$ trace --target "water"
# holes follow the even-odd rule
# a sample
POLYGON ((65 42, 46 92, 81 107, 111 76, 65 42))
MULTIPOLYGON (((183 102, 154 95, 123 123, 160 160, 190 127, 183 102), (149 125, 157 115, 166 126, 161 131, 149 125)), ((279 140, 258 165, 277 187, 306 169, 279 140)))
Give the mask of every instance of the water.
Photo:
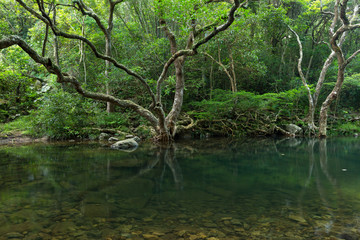
POLYGON ((175 239, 357 239, 360 234, 360 139, 343 138, 322 140, 280 139, 230 141, 213 139, 179 143, 167 149, 144 144, 134 152, 121 152, 97 143, 88 144, 42 144, 22 146, 0 146, 0 239, 175 239))

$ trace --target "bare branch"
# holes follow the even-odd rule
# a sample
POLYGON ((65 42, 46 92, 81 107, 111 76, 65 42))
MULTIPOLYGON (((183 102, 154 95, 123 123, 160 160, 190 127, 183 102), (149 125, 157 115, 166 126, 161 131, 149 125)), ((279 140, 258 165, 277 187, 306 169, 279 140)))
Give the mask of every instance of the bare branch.
POLYGON ((289 25, 288 27, 292 33, 296 36, 296 38, 299 48, 299 55, 298 64, 297 66, 300 77, 304 85, 307 85, 305 77, 303 73, 302 68, 303 53, 303 49, 302 44, 300 40, 299 36, 289 25))
POLYGON ((340 4, 341 8, 340 6, 340 18, 342 21, 344 25, 349 25, 350 23, 350 22, 346 15, 346 11, 348 0, 343 0, 342 4, 340 4))
MULTIPOLYGON (((234 21, 235 19, 235 11, 240 7, 244 6, 246 2, 240 4, 239 0, 234 0, 235 4, 234 5, 231 9, 229 13, 228 18, 226 23, 218 27, 217 27, 207 36, 194 45, 191 49, 181 50, 174 53, 173 54, 170 59, 166 62, 163 68, 163 70, 160 76, 157 81, 157 87, 156 98, 157 102, 160 102, 161 89, 161 85, 165 79, 166 75, 167 72, 172 63, 178 58, 182 56, 188 56, 197 54, 197 49, 202 45, 209 41, 219 33, 226 30, 234 21)), ((165 33, 168 34, 168 38, 174 38, 175 41, 175 39, 174 35, 173 35, 170 31, 165 33)), ((174 49, 175 49, 176 45, 173 45, 174 49)), ((164 31, 168 30, 166 27, 164 31)), ((176 44, 176 42, 174 43, 172 44, 176 44)), ((166 22, 162 23, 165 24, 166 22)))
POLYGON ((202 39, 193 46, 192 50, 196 52, 199 47, 207 42, 217 35, 219 33, 226 30, 234 21, 235 19, 235 13, 237 9, 246 5, 247 3, 247 1, 240 4, 240 1, 238 0, 234 0, 234 4, 229 12, 227 22, 222 25, 218 27, 215 27, 213 31, 208 35, 202 39))
POLYGON ((336 0, 334 8, 334 16, 333 21, 329 29, 330 36, 334 35, 335 29, 339 16, 339 10, 340 0, 336 0))
POLYGON ((209 54, 205 52, 203 54, 210 58, 210 59, 216 63, 224 70, 226 74, 229 78, 231 83, 233 82, 233 78, 228 70, 220 61, 220 58, 218 62, 214 57, 213 57, 209 54))
POLYGON ((329 15, 333 17, 335 14, 331 12, 323 11, 320 12, 325 15, 329 15))
POLYGON ((105 26, 102 23, 100 17, 96 14, 94 12, 91 8, 87 7, 82 0, 77 0, 73 2, 76 4, 77 4, 82 14, 85 15, 89 16, 94 19, 101 30, 106 36, 107 33, 105 26))
POLYGON ((16 0, 21 6, 33 15, 40 20, 44 22, 44 23, 49 25, 48 19, 44 17, 33 9, 28 6, 21 0, 16 0))
POLYGON ((305 77, 303 73, 302 68, 303 53, 303 49, 302 44, 300 40, 299 36, 289 25, 288 27, 290 30, 296 37, 298 43, 299 49, 299 56, 297 68, 298 68, 298 72, 302 81, 303 84, 307 91, 310 108, 312 108, 314 107, 314 103, 311 92, 310 88, 307 83, 305 77))
POLYGON ((212 23, 207 25, 200 29, 196 30, 195 29, 194 36, 195 37, 196 37, 202 33, 209 30, 214 28, 219 22, 220 21, 216 21, 212 23))
POLYGON ((114 14, 115 6, 120 3, 124 1, 123 0, 119 0, 114 2, 111 0, 109 0, 110 4, 110 6, 108 22, 107 34, 111 34, 111 32, 113 28, 113 18, 114 14))
POLYGON ((360 53, 360 49, 358 50, 351 55, 346 61, 345 64, 347 65, 360 53))
POLYGON ((177 45, 175 36, 173 32, 169 29, 165 20, 164 19, 160 19, 160 24, 165 33, 165 34, 169 40, 170 44, 171 52, 171 54, 175 54, 177 51, 177 45))

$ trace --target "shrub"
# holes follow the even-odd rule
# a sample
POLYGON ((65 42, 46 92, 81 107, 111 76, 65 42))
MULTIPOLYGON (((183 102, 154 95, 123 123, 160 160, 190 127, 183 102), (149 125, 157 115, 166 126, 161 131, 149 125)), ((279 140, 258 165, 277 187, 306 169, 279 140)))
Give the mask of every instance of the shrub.
POLYGON ((347 122, 339 126, 337 129, 336 135, 351 135, 356 133, 360 133, 360 126, 358 124, 354 123, 347 122))
POLYGON ((55 89, 48 92, 39 100, 40 102, 39 109, 31 113, 32 119, 32 126, 35 133, 39 135, 46 135, 54 139, 65 139, 86 136, 87 134, 85 127, 89 126, 93 120, 95 113, 98 109, 96 104, 93 102, 83 98, 77 94, 73 94, 60 90, 55 89))

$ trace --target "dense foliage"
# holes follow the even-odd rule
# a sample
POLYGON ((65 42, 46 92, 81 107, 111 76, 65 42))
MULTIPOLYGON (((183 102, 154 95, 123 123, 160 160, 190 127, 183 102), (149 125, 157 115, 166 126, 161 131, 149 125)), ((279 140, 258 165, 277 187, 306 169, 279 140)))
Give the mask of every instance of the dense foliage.
MULTIPOLYGON (((289 26, 297 32, 302 43, 304 56, 302 67, 310 88, 313 93, 323 64, 331 51, 325 43, 329 40, 328 30, 332 22, 331 15, 321 11, 333 11, 335 1, 314 1, 310 0, 282 1, 260 1, 248 1, 245 7, 237 9, 235 22, 225 31, 199 49, 198 54, 187 59, 184 66, 185 91, 183 107, 179 124, 193 124, 193 128, 178 128, 197 136, 209 134, 226 136, 267 135, 276 133, 276 128, 290 122, 305 127, 309 104, 306 89, 302 86, 297 67, 299 55, 299 46, 289 26)), ((106 104, 83 98, 66 84, 55 84, 55 77, 49 74, 44 67, 34 63, 18 46, 0 50, 0 122, 7 123, 31 114, 31 121, 22 121, 33 134, 50 136, 57 139, 91 137, 96 129, 114 129, 125 132, 133 132, 140 126, 148 125, 146 121, 129 110, 116 107, 106 114, 106 104)), ((164 0, 160 1, 128 0, 119 4, 114 12, 114 27, 111 33, 111 56, 146 79, 151 89, 155 91, 156 81, 161 73, 163 64, 171 57, 170 44, 159 22, 160 17, 166 19, 180 46, 185 46, 192 28, 192 22, 195 18, 199 28, 211 23, 225 21, 229 8, 229 0, 218 4, 202 0, 190 1, 164 0)), ((145 88, 131 76, 111 65, 108 69, 105 61, 96 57, 89 46, 80 41, 74 41, 56 36, 44 24, 19 5, 19 1, 0 0, 0 38, 10 35, 22 36, 38 53, 53 59, 61 69, 76 76, 87 90, 108 93, 150 108, 151 100, 145 88)), ((360 108, 360 76, 359 59, 355 59, 346 69, 346 79, 336 102, 331 105, 329 122, 333 133, 355 133, 360 131, 356 116, 360 108)), ((45 3, 45 10, 52 17, 57 29, 88 38, 102 54, 106 51, 106 38, 94 19, 79 12, 74 2, 64 0, 45 3)), ((172 65, 163 84, 162 91, 162 104, 167 112, 171 109, 176 88, 175 69, 172 65)), ((327 72, 325 83, 319 98, 320 104, 335 85, 338 64, 335 59, 327 72)), ((98 15, 106 28, 110 1, 86 0, 89 8, 98 15)), ((344 53, 347 57, 360 48, 359 28, 348 33, 347 39, 342 46, 344 53)), ((36 9, 36 2, 24 1, 30 6, 36 9)), ((206 36, 212 28, 210 24, 209 30, 198 33, 206 36)), ((319 103, 314 120, 318 118, 319 103)))

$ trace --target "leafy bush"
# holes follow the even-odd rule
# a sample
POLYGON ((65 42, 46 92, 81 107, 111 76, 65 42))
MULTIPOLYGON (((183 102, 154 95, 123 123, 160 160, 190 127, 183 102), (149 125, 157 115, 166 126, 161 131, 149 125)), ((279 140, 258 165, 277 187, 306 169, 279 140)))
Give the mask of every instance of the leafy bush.
POLYGON ((128 132, 132 122, 131 119, 131 114, 128 112, 121 112, 108 113, 104 111, 100 111, 98 112, 97 112, 95 117, 94 120, 94 125, 100 128, 109 128, 116 129, 121 131, 128 132))
MULTIPOLYGON (((337 110, 343 111, 341 110, 343 109, 359 111, 360 111, 360 74, 354 74, 354 75, 346 77, 345 79, 338 98, 336 103, 337 105, 337 110)), ((324 88, 322 92, 322 94, 319 99, 319 103, 322 103, 334 87, 335 86, 335 82, 324 83, 324 88)))
POLYGON ((90 125, 97 110, 96 104, 83 98, 77 94, 72 94, 61 90, 53 90, 46 93, 42 99, 38 110, 32 112, 32 126, 36 134, 41 135, 46 135, 54 139, 65 139, 83 136, 87 134, 85 127, 90 125))
POLYGON ((209 132, 215 136, 231 136, 260 135, 269 135, 273 134, 277 126, 291 122, 296 122, 301 125, 304 123, 298 120, 304 117, 308 103, 307 100, 307 91, 303 87, 279 93, 270 93, 259 95, 253 93, 242 91, 234 93, 229 91, 219 90, 214 90, 212 99, 199 102, 191 102, 193 109, 187 113, 198 121, 198 130, 194 131, 195 134, 207 134, 209 132))
POLYGON ((307 103, 306 92, 304 88, 299 88, 297 89, 293 89, 285 92, 277 93, 269 93, 261 95, 257 95, 249 92, 241 91, 234 93, 227 91, 218 89, 214 90, 212 99, 199 102, 193 102, 192 104, 196 110, 189 112, 189 114, 199 119, 205 119, 212 120, 215 118, 233 118, 242 113, 249 112, 260 112, 264 113, 267 112, 276 113, 280 112, 281 116, 292 118, 295 114, 304 114, 304 108, 307 108, 307 103))
POLYGON ((356 133, 360 133, 360 128, 359 124, 347 122, 341 125, 337 128, 337 132, 332 134, 341 135, 351 135, 356 133))
POLYGON ((209 100, 204 100, 200 102, 193 102, 192 105, 199 109, 196 111, 190 112, 190 114, 200 119, 205 119, 212 120, 215 118, 224 118, 222 117, 231 118, 234 116, 234 112, 237 111, 241 112, 246 111, 255 110, 259 109, 261 104, 258 97, 252 93, 241 91, 243 92, 231 93, 233 92, 217 89, 213 91, 213 98, 209 100))
POLYGON ((354 109, 355 110, 360 110, 360 100, 359 102, 360 96, 360 74, 355 74, 347 78, 344 81, 342 89, 340 95, 340 102, 341 106, 346 107, 350 107, 354 109))

